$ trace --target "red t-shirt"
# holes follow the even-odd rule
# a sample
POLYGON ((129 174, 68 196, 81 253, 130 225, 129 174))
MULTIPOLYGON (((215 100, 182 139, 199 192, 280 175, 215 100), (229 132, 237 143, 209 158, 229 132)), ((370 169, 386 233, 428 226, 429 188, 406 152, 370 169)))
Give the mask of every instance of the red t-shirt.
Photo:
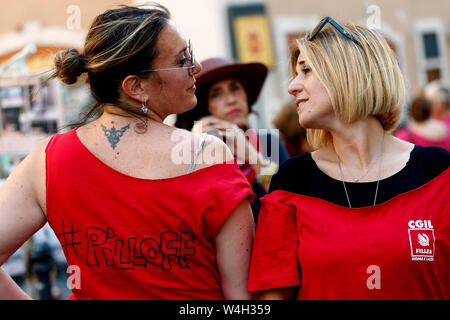
POLYGON ((253 195, 249 184, 236 164, 218 164, 178 177, 156 180, 135 178, 116 171, 99 160, 77 139, 76 131, 54 135, 46 148, 47 200, 47 218, 62 246, 69 265, 76 266, 70 280, 74 286, 72 299, 223 299, 213 240, 229 216, 244 199, 253 195), (77 281, 77 266, 79 277, 77 281))
POLYGON ((275 191, 263 198, 253 249, 248 287, 250 291, 300 285, 298 299, 450 299, 450 218, 449 193, 450 168, 420 188, 399 195, 381 204, 372 207, 354 208, 343 207, 324 200, 280 190, 275 191))

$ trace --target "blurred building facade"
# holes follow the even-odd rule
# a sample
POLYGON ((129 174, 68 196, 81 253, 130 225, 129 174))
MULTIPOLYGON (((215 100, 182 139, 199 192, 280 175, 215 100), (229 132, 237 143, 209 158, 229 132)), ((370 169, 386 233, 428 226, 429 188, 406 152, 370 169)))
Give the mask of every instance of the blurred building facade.
MULTIPOLYGON (((98 0, 94 1, 81 0, 77 1, 56 0, 52 1, 42 1, 26 0, 24 1, 8 2, 0 13, 0 156, 23 157, 35 147, 37 143, 48 136, 57 132, 57 129, 77 120, 80 110, 90 102, 89 92, 85 86, 64 87, 57 81, 51 81, 45 86, 41 86, 46 76, 43 72, 48 71, 52 66, 54 54, 60 50, 70 48, 82 49, 87 30, 95 16, 113 5, 113 1, 98 0)), ((125 4, 132 4, 132 1, 120 1, 125 4)))
POLYGON ((310 1, 285 0, 281 1, 268 0, 267 4, 270 12, 277 56, 281 65, 277 72, 278 82, 286 79, 288 71, 282 65, 288 54, 288 48, 293 39, 310 31, 322 17, 330 16, 340 23, 353 23, 367 25, 377 29, 384 35, 397 55, 400 66, 407 82, 408 92, 410 96, 427 83, 439 79, 445 83, 449 83, 450 51, 450 1, 442 0, 427 1, 413 0, 357 0, 335 1, 330 0, 310 1))
MULTIPOLYGON (((258 43, 262 43, 261 49, 270 50, 269 74, 256 108, 259 116, 252 119, 258 127, 272 128, 272 120, 289 97, 287 90, 290 76, 288 66, 289 51, 295 39, 310 31, 323 16, 331 16, 340 23, 350 22, 372 26, 380 30, 396 52, 411 94, 429 81, 437 79, 449 82, 450 50, 450 0, 436 0, 425 2, 421 0, 348 0, 344 1, 322 0, 316 1, 280 0, 160 0, 172 13, 173 18, 187 38, 193 41, 197 59, 201 60, 214 56, 224 56, 234 60, 241 58, 236 52, 240 37, 257 45, 252 47, 258 50, 258 43), (233 19, 256 13, 264 15, 269 27, 258 32, 243 32, 241 28, 252 27, 251 19, 233 19), (237 36, 232 30, 237 25, 240 29, 237 36), (238 16, 241 9, 243 16, 238 16)), ((119 4, 138 5, 149 2, 144 0, 43 0, 23 0, 8 3, 0 13, 0 65, 9 60, 31 43, 36 46, 36 50, 28 54, 26 64, 31 74, 41 71, 51 65, 53 53, 64 48, 82 48, 86 33, 94 17, 105 10, 119 4)), ((55 83, 41 105, 52 102, 55 106, 52 117, 58 125, 75 119, 88 93, 80 89, 75 95, 55 83)), ((2 123, 4 128, 5 117, 17 122, 17 112, 12 112, 11 101, 23 104, 22 109, 32 110, 34 106, 28 106, 16 96, 29 96, 33 83, 21 90, 2 90, 2 123), (4 108, 9 104, 10 111, 5 112, 4 108)), ((0 88, 12 88, 18 80, 12 81, 10 76, 0 76, 0 88)), ((21 123, 27 123, 22 116, 21 123)))
MULTIPOLYGON (((255 108, 260 116, 253 119, 256 126, 272 128, 272 122, 282 105, 290 99, 287 90, 290 77, 288 63, 290 48, 295 42, 294 40, 308 32, 325 16, 331 16, 340 23, 353 23, 371 26, 381 32, 395 51, 401 68, 405 76, 409 97, 413 96, 417 90, 429 82, 438 79, 446 84, 450 84, 450 1, 444 0, 423 1, 419 0, 347 0, 343 1, 325 0, 312 1, 300 0, 195 0, 191 1, 169 0, 160 0, 172 11, 175 21, 181 26, 181 30, 191 37, 196 45, 197 58, 203 59, 218 55, 226 56, 231 59, 240 60, 235 51, 236 41, 233 34, 233 23, 229 12, 241 9, 244 14, 249 12, 249 8, 259 5, 263 6, 270 25, 271 41, 270 45, 273 52, 273 59, 268 77, 259 100, 255 108)), ((254 41, 252 33, 248 31, 248 42, 254 41)), ((268 39, 260 39, 262 43, 268 39)), ((146 1, 135 1, 142 3, 146 1)))

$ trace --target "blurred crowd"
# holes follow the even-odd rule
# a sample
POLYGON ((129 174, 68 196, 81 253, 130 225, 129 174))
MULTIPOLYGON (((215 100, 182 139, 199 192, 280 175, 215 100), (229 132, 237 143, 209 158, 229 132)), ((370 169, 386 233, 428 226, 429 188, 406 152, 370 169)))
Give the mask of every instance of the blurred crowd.
POLYGON ((417 93, 409 105, 406 112, 407 118, 403 125, 397 130, 395 135, 399 138, 412 143, 425 146, 438 146, 450 150, 450 89, 438 81, 435 81, 428 84, 417 93))
POLYGON ((2 267, 24 291, 28 293, 32 298, 42 300, 66 300, 70 294, 70 291, 67 286, 68 275, 66 272, 68 266, 61 246, 51 228, 47 224, 13 254, 2 266, 2 267))

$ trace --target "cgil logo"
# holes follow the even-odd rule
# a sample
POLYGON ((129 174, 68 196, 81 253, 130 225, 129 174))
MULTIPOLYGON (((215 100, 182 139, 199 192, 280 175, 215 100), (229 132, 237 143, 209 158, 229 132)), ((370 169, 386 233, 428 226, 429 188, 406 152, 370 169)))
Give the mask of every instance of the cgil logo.
POLYGON ((435 249, 435 241, 434 228, 430 220, 411 220, 407 223, 409 228, 408 230, 410 245, 411 253, 411 257, 412 261, 434 261, 435 249))
POLYGON ((408 222, 408 226, 410 229, 421 228, 429 229, 433 229, 433 225, 431 224, 431 220, 411 220, 408 222))

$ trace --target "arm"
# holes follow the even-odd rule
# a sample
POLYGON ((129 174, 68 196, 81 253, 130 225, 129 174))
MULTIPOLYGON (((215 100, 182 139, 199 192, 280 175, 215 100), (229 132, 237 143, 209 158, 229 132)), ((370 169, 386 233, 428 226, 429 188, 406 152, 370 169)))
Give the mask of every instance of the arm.
MULTIPOLYGON (((47 142, 42 143, 21 162, 0 188, 0 266, 29 238, 46 223, 45 211, 45 147, 47 142)), ((3 269, 0 272, 0 299, 6 299, 27 298, 26 294, 16 285, 3 269)))
POLYGON ((234 299, 239 300, 256 298, 252 294, 247 291, 247 285, 252 245, 254 233, 254 225, 252 212, 248 200, 244 200, 229 217, 218 234, 215 239, 216 251, 216 257, 219 270, 221 276, 222 288, 225 299, 234 299))
MULTIPOLYGON (((216 259, 221 279, 222 289, 225 299, 251 299, 255 297, 247 291, 247 284, 254 231, 254 227, 253 214, 248 200, 244 199, 230 215, 214 239, 216 250, 216 259)), ((198 169, 204 167, 217 163, 221 163, 230 161, 234 159, 232 154, 228 147, 219 138, 212 136, 208 136, 202 151, 202 158, 204 161, 198 165, 198 169)))
POLYGON ((13 300, 29 300, 32 298, 26 294, 3 269, 3 268, 0 267, 0 300, 6 300, 4 299, 13 300))

